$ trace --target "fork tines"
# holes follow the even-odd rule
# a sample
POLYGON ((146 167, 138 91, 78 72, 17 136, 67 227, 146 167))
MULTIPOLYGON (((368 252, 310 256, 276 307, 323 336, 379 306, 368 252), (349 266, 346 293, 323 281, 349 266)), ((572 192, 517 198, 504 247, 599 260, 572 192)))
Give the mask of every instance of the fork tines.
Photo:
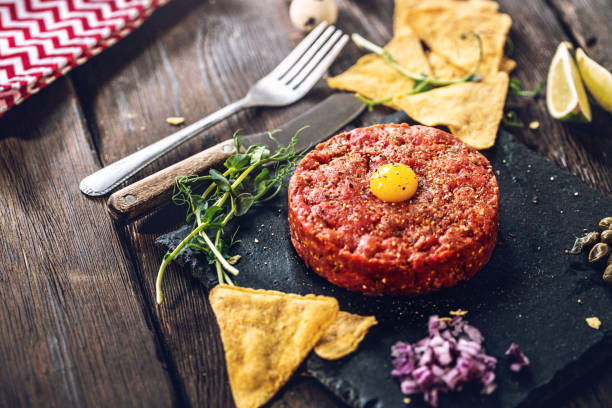
POLYGON ((347 35, 340 30, 333 26, 328 26, 327 22, 322 22, 305 37, 294 49, 270 74, 283 83, 293 89, 302 88, 311 88, 314 84, 323 74, 335 59, 349 39, 347 35))

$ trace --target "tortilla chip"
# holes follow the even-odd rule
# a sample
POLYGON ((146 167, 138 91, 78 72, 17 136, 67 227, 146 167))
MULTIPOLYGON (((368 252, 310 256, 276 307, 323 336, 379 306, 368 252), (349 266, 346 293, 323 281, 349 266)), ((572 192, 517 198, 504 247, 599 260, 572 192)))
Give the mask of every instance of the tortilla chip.
POLYGON ((394 33, 397 33, 404 29, 406 25, 404 21, 404 13, 410 10, 443 7, 458 9, 462 9, 466 8, 470 10, 474 10, 494 13, 498 11, 499 7, 498 3, 496 1, 486 0, 470 0, 466 1, 448 0, 395 0, 394 21, 394 33))
POLYGON ((444 125, 448 126, 451 132, 465 143, 479 149, 485 149, 493 146, 502 116, 509 81, 508 74, 504 72, 500 72, 480 82, 472 82, 456 84, 413 95, 403 96, 396 99, 396 103, 414 120, 428 126, 444 125))
POLYGON ((516 61, 512 59, 505 56, 504 56, 501 61, 499 71, 501 71, 505 72, 509 74, 510 73, 515 69, 517 65, 516 61))
POLYGON ((511 17, 506 14, 471 11, 467 9, 457 9, 445 7, 410 10, 403 15, 404 23, 410 26, 418 37, 422 39, 432 50, 443 56, 455 65, 467 71, 471 70, 477 62, 479 57, 478 44, 475 38, 465 34, 474 33, 479 33, 483 46, 483 59, 477 72, 487 75, 498 72, 502 57, 507 34, 512 23, 511 17))
MULTIPOLYGON (((468 71, 456 66, 450 62, 444 57, 430 50, 425 52, 433 74, 440 79, 457 79, 467 75, 468 71)), ((499 71, 505 72, 509 74, 511 72, 515 69, 517 65, 516 61, 505 56, 501 60, 499 71)))
POLYGON ((441 55, 437 53, 432 51, 428 51, 427 54, 428 61, 433 73, 437 78, 442 79, 457 79, 463 77, 467 75, 468 71, 454 65, 441 55))
MULTIPOLYGON (((360 58, 357 63, 340 75, 328 79, 328 84, 331 88, 352 91, 374 100, 379 100, 409 92, 414 87, 414 82, 392 68, 378 56, 374 54, 369 54, 360 58)), ((406 69, 417 74, 421 73, 430 74, 429 66, 419 40, 411 35, 398 35, 385 47, 396 61, 406 69)), ((390 101, 387 105, 397 110, 397 105, 390 101)))
POLYGON ((404 15, 407 11, 415 9, 419 5, 425 2, 427 0, 396 0, 395 3, 394 15, 394 19, 393 23, 394 25, 393 30, 395 34, 401 33, 401 29, 408 26, 404 23, 404 15))
POLYGON ((335 298, 311 295, 302 296, 272 291, 258 290, 219 285, 210 292, 209 299, 219 325, 223 344, 230 383, 237 408, 254 408, 263 405, 281 388, 319 340, 325 331, 336 319, 338 312, 338 304, 335 298))
POLYGON ((340 311, 335 322, 325 332, 313 350, 320 357, 329 360, 335 360, 343 357, 355 351, 367 333, 370 328, 378 323, 374 316, 362 316, 340 311))

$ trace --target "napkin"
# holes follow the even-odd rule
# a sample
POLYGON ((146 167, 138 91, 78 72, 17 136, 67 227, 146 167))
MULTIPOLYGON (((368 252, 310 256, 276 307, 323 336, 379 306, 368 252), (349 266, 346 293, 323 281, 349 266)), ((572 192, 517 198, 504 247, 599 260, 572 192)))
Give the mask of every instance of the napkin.
POLYGON ((170 0, 0 0, 0 117, 13 106, 18 104, 73 68, 82 64, 130 33, 141 24, 154 10, 170 0))

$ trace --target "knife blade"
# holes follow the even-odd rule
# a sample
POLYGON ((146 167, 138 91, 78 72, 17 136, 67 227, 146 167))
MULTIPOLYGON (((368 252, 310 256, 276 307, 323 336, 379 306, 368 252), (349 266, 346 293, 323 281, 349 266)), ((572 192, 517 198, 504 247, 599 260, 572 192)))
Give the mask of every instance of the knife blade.
MULTIPOLYGON (((230 139, 220 143, 149 176, 122 189, 111 195, 107 203, 108 210, 112 217, 121 222, 129 222, 149 212, 170 198, 176 178, 187 175, 207 173, 209 169, 220 165, 235 152, 234 141, 230 139)), ((312 147, 330 137, 337 131, 355 119, 364 110, 365 105, 350 94, 342 93, 335 93, 303 113, 283 125, 274 136, 281 144, 287 145, 296 132, 305 126, 309 126, 300 132, 296 146, 296 150, 301 151, 312 147)), ((263 132, 243 137, 241 142, 247 147, 254 144, 263 144, 273 149, 277 147, 276 142, 270 139, 267 132, 263 132)))

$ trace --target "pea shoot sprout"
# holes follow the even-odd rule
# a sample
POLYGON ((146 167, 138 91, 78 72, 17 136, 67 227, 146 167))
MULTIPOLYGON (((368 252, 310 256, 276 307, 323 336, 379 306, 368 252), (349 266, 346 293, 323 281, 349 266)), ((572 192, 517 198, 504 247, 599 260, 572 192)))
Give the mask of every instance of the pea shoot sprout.
POLYGON ((233 218, 245 215, 252 206, 271 200, 280 193, 284 178, 291 174, 302 155, 296 151, 297 138, 303 127, 292 138, 287 146, 282 146, 274 136, 274 132, 268 132, 268 137, 276 143, 277 149, 273 152, 265 145, 254 144, 245 149, 241 142, 238 131, 233 136, 236 152, 224 162, 225 171, 222 173, 214 169, 210 170, 208 175, 180 177, 176 180, 172 199, 178 205, 187 205, 186 221, 193 225, 191 232, 172 251, 168 251, 164 256, 158 272, 156 283, 156 300, 159 305, 163 302, 162 284, 164 273, 167 267, 186 247, 205 255, 208 261, 215 266, 219 283, 234 285, 229 275, 237 276, 239 271, 233 264, 239 257, 230 255, 231 248, 241 241, 236 239, 237 229, 228 240, 223 240, 224 230, 233 218), (210 183, 201 194, 195 192, 198 186, 206 182, 210 183))

